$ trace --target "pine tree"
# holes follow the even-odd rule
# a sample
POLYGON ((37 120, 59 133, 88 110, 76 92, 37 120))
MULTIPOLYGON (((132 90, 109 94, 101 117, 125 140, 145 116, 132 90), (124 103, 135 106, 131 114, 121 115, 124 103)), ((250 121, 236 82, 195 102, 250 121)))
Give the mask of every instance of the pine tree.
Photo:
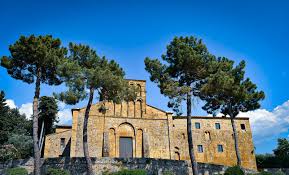
POLYGON ((89 155, 87 127, 88 123, 90 109, 94 98, 95 92, 97 92, 99 98, 103 103, 103 105, 105 101, 112 101, 118 103, 127 98, 136 99, 136 93, 129 88, 128 83, 124 79, 125 74, 122 68, 113 60, 109 61, 104 57, 99 57, 93 49, 86 45, 77 44, 69 43, 69 58, 64 64, 59 66, 58 69, 66 83, 68 90, 59 94, 54 94, 58 99, 68 104, 75 104, 83 100, 88 96, 88 100, 86 108, 84 117, 83 132, 83 149, 87 164, 88 172, 90 175, 94 174, 91 160, 89 155))
POLYGON ((180 115, 181 113, 180 107, 182 102, 186 103, 187 116, 186 114, 187 122, 187 133, 188 137, 189 153, 191 161, 193 173, 194 175, 198 175, 197 163, 195 159, 193 141, 192 136, 191 115, 192 99, 198 95, 199 89, 208 75, 210 70, 212 69, 215 58, 208 51, 206 47, 201 40, 194 37, 175 37, 171 43, 167 46, 167 50, 166 54, 162 55, 162 60, 166 63, 162 63, 160 60, 147 58, 145 60, 145 69, 150 73, 150 77, 151 81, 157 83, 160 89, 161 93, 170 98, 168 105, 168 107, 171 107, 176 113, 180 115))
POLYGON ((51 35, 41 36, 36 36, 32 35, 27 37, 22 36, 13 44, 9 48, 11 56, 3 56, 1 59, 1 66, 7 69, 8 74, 13 78, 24 82, 30 84, 35 83, 35 87, 33 105, 33 133, 34 155, 34 175, 40 175, 40 158, 38 134, 38 113, 39 115, 38 106, 40 93, 40 89, 41 83, 52 85, 58 85, 62 83, 58 76, 56 71, 56 67, 61 63, 65 56, 66 52, 67 52, 65 48, 61 47, 61 41, 58 39, 54 39, 51 35))
POLYGON ((237 165, 241 167, 241 160, 238 143, 238 137, 235 124, 235 119, 239 112, 245 112, 256 109, 260 107, 259 101, 264 99, 265 95, 263 91, 257 91, 257 87, 249 78, 245 78, 245 61, 241 61, 235 68, 234 66, 234 62, 228 59, 223 57, 218 59, 218 65, 215 73, 210 75, 207 79, 205 84, 201 87, 200 95, 201 99, 207 101, 203 107, 208 113, 215 114, 218 112, 220 112, 226 116, 228 115, 230 117, 232 126, 235 146, 237 161, 237 165))

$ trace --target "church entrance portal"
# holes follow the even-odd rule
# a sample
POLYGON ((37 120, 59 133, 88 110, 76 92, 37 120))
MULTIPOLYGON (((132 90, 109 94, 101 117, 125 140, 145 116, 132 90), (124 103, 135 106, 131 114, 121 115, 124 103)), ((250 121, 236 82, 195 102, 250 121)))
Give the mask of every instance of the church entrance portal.
POLYGON ((128 158, 133 157, 133 142, 131 137, 120 137, 119 144, 120 146, 119 147, 120 157, 123 158, 128 158))

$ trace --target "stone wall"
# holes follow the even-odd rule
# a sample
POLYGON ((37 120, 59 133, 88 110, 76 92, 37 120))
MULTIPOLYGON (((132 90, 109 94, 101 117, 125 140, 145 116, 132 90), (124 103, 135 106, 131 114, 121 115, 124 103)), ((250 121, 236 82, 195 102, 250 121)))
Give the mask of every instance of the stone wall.
POLYGON ((30 174, 34 173, 33 172, 33 168, 34 170, 33 166, 34 160, 33 158, 29 158, 27 159, 13 160, 4 162, 0 162, 0 175, 2 175, 4 170, 8 168, 17 167, 21 167, 25 168, 28 172, 30 174))
MULTIPOLYGON (((141 158, 130 158, 126 159, 116 158, 110 158, 92 158, 93 168, 97 175, 101 175, 106 172, 114 172, 118 171, 122 169, 145 169, 148 173, 148 175, 162 175, 166 172, 169 172, 175 175, 187 175, 191 174, 191 168, 188 161, 182 161, 161 159, 141 158)), ((86 174, 86 163, 85 158, 72 158, 54 158, 42 159, 43 164, 42 169, 42 174, 45 174, 48 168, 59 168, 68 170, 73 175, 82 175, 86 174)), ((223 174, 228 167, 227 166, 208 164, 202 163, 198 163, 199 175, 208 175, 223 174)), ((27 169, 30 174, 33 172, 33 159, 29 158, 31 159, 10 161, 4 163, 0 163, 0 175, 5 168, 16 167, 23 167, 27 169)), ((247 170, 246 173, 254 173, 253 171, 247 170)))
MULTIPOLYGON (((188 165, 186 161, 166 160, 145 158, 133 158, 135 159, 130 158, 126 159, 116 158, 92 158, 93 168, 97 175, 101 175, 106 172, 114 172, 118 171, 122 169, 145 169, 148 173, 148 175, 161 175, 165 172, 171 172, 177 175, 185 175, 189 174, 188 165)), ((70 158, 53 158, 45 159, 42 168, 42 174, 45 174, 48 168, 59 168, 69 170, 72 175, 81 175, 86 174, 86 163, 85 158, 70 158)), ((0 175, 5 168, 16 167, 23 167, 28 170, 29 174, 33 172, 33 159, 25 159, 27 160, 8 161, 10 162, 0 163, 0 175)))
MULTIPOLYGON (((236 156, 234 144, 233 133, 230 118, 214 117, 192 117, 192 127, 194 150, 197 162, 219 164, 228 166, 232 166, 236 164, 236 156), (223 153, 218 151, 218 145, 222 145, 223 149, 223 153), (202 146, 203 152, 198 152, 198 145, 202 146), (195 123, 200 123, 200 128, 196 130, 195 123), (220 129, 216 129, 215 123, 219 123, 220 129)), ((242 161, 242 166, 247 168, 257 170, 256 161, 254 151, 254 147, 252 139, 252 134, 249 121, 247 118, 236 118, 235 121, 237 133, 238 133, 239 149, 242 161), (241 124, 245 125, 245 129, 241 129, 241 124)), ((173 125, 171 135, 171 147, 174 152, 179 154, 181 160, 190 160, 188 152, 187 136, 186 127, 186 119, 183 117, 172 117, 174 118, 172 122, 173 125)), ((177 155, 173 156, 177 158, 177 155)))
POLYGON ((284 174, 289 175, 289 168, 263 168, 265 169, 260 169, 260 171, 263 171, 272 173, 276 173, 282 171, 284 174))
POLYGON ((46 135, 45 139, 44 156, 45 157, 55 157, 66 156, 70 156, 71 135, 71 129, 67 130, 64 130, 60 132, 57 132, 53 134, 46 135), (61 144, 61 139, 65 139, 62 141, 64 141, 65 147, 62 147, 61 144))
MULTIPOLYGON (((130 138, 132 143, 132 157, 137 158, 150 158, 180 160, 190 160, 187 140, 186 121, 186 117, 174 116, 170 113, 146 104, 146 98, 145 81, 139 80, 129 80, 129 84, 137 86, 140 90, 136 101, 124 102, 120 104, 115 104, 111 102, 100 102, 91 106, 87 127, 88 135, 89 155, 92 157, 112 157, 110 158, 120 157, 120 140, 124 137, 130 138), (104 106, 107 112, 100 111, 104 106)), ((233 166, 237 163, 235 151, 232 126, 229 118, 219 117, 205 117, 192 116, 192 128, 194 149, 194 153, 198 162, 213 164, 218 164, 228 166, 233 166), (199 123, 201 128, 197 129, 195 126, 195 123, 199 123), (223 151, 218 151, 218 146, 221 146, 223 151), (221 127, 216 129, 216 123, 221 127), (198 151, 198 147, 201 147, 202 151, 198 151)), ((45 152, 44 157, 47 158, 63 156, 67 156, 60 147, 61 139, 64 139, 70 149, 70 157, 83 157, 83 128, 85 108, 72 110, 72 125, 71 129, 62 131, 64 128, 57 133, 46 136, 45 152)), ((248 118, 236 118, 235 121, 238 134, 239 148, 241 158, 242 166, 248 169, 257 170, 251 129, 248 118)))

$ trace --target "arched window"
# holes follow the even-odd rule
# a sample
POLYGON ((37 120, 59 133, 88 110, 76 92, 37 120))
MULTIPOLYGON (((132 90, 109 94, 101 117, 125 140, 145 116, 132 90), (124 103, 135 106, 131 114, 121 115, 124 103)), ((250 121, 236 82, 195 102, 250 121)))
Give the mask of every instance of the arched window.
POLYGON ((138 92, 138 96, 142 97, 140 96, 142 96, 142 89, 140 84, 137 84, 138 92))
POLYGON ((175 151, 175 160, 180 160, 180 153, 177 151, 175 151))
POLYGON ((209 131, 206 131, 205 134, 205 138, 207 141, 211 140, 211 136, 209 131))
POLYGON ((114 128, 110 128, 109 131, 109 156, 112 157, 116 157, 116 139, 115 130, 114 128))

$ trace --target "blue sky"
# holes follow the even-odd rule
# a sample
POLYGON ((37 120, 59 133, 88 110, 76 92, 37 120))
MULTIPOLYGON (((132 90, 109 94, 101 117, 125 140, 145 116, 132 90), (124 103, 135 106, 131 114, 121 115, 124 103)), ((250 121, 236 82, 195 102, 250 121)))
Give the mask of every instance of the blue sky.
MULTIPOLYGON (((0 5, 1 9, 0 14, 0 56, 9 54, 8 46, 17 40, 20 35, 41 34, 50 34, 61 39, 64 45, 73 42, 87 44, 95 48, 99 55, 104 55, 117 61, 125 69, 127 78, 147 80, 148 103, 166 110, 167 99, 162 96, 155 84, 150 82, 148 73, 144 69, 143 59, 147 56, 157 58, 165 51, 166 46, 174 36, 184 36, 193 35, 202 39, 212 53, 218 56, 225 56, 238 62, 243 59, 247 62, 247 74, 266 94, 266 98, 262 103, 261 109, 244 115, 250 115, 257 153, 270 152, 276 145, 276 137, 288 137, 289 119, 289 96, 288 92, 289 86, 289 43, 289 1, 267 1, 251 1, 247 0, 237 1, 125 1, 85 1, 67 0, 35 1, 29 0, 25 1, 1 0, 0 5)), ((5 91, 7 97, 19 108, 28 106, 32 101, 34 86, 25 84, 9 77, 5 69, 0 67, 0 89, 5 91)), ((55 91, 59 91, 65 87, 54 87, 42 86, 41 95, 50 95, 55 91)), ((193 115, 207 115, 200 108, 201 103, 197 100, 193 115)), ((63 115, 68 112, 71 107, 62 105, 63 115)), ((83 102, 75 106, 84 106, 83 102)))

